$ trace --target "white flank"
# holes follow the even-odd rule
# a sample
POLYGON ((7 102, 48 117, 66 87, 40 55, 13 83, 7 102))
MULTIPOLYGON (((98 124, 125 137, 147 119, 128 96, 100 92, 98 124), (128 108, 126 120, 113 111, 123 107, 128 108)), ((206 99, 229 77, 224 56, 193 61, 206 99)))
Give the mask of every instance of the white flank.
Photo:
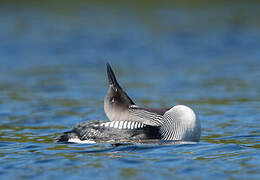
POLYGON ((127 127, 128 121, 124 121, 123 128, 124 129, 128 128, 127 127))
POLYGON ((119 121, 115 121, 114 128, 118 128, 119 124, 119 121))
POLYGON ((123 125, 124 121, 120 121, 119 123, 119 127, 117 128, 122 129, 123 127, 123 125))
POLYGON ((134 129, 134 125, 135 127, 136 122, 133 122, 131 125, 131 129, 134 129))
POLYGON ((105 127, 108 127, 110 124, 110 122, 106 122, 108 123, 105 123, 105 127))
POLYGON ((127 129, 130 129, 131 127, 131 123, 133 122, 129 121, 127 124, 127 129))
MULTIPOLYGON (((102 123, 98 126, 105 127, 109 127, 119 129, 134 129, 143 128, 145 125, 143 123, 130 121, 113 121, 111 122, 102 123)), ((94 125, 97 126, 99 125, 94 125)))
POLYGON ((110 123, 110 127, 112 127, 113 129, 115 121, 114 121, 110 123))
POLYGON ((133 128, 137 129, 138 127, 139 122, 136 122, 135 125, 135 127, 133 128))
POLYGON ((68 142, 82 144, 92 144, 97 143, 95 141, 91 140, 83 140, 83 141, 77 138, 72 138, 74 139, 69 139, 68 142))

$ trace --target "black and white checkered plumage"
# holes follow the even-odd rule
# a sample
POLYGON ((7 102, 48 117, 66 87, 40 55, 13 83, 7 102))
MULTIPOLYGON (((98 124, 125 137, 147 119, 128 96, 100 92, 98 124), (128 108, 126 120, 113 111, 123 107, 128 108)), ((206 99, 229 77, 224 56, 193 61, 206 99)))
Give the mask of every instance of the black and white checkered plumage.
POLYGON ((107 116, 110 121, 96 121, 84 122, 77 125, 70 131, 63 134, 57 137, 55 141, 60 142, 90 143, 95 142, 112 142, 154 140, 170 140, 193 141, 199 141, 200 137, 200 122, 196 118, 195 113, 189 107, 181 105, 175 106, 171 108, 159 109, 142 108, 135 105, 128 95, 123 90, 118 83, 112 70, 109 64, 107 64, 107 71, 109 83, 109 88, 106 96, 104 100, 104 109, 107 116))
POLYGON ((152 139, 161 139, 158 126, 151 126, 143 124, 139 122, 129 121, 114 121, 110 122, 100 121, 91 121, 89 122, 84 122, 77 125, 70 131, 65 133, 62 135, 57 137, 56 140, 59 142, 71 142, 80 143, 103 142, 113 142, 134 141, 138 141, 152 139))

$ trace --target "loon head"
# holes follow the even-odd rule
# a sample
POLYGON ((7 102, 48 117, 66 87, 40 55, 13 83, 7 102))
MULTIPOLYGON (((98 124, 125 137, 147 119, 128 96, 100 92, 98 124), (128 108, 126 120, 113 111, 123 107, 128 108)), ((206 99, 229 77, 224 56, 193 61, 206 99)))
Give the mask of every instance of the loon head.
POLYGON ((192 109, 186 106, 182 105, 176 105, 169 110, 164 113, 162 120, 162 125, 160 129, 161 134, 163 140, 171 140, 192 141, 199 141, 200 139, 201 131, 201 127, 199 119, 196 119, 196 115, 192 109))
POLYGON ((116 79, 116 78, 112 69, 108 62, 107 65, 107 74, 109 83, 109 87, 106 96, 104 100, 104 110, 108 118, 112 121, 117 120, 117 121, 122 120, 126 120, 129 112, 128 113, 128 109, 131 105, 135 105, 134 103, 126 93, 120 86, 116 79))

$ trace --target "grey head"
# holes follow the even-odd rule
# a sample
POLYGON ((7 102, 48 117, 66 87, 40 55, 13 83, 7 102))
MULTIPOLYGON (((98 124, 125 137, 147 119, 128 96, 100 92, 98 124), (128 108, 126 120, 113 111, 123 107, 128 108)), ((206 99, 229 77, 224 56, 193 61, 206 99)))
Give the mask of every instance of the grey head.
POLYGON ((110 121, 135 121, 149 125, 155 126, 159 126, 161 124, 161 120, 163 116, 163 114, 170 108, 160 109, 142 108, 137 106, 133 101, 121 87, 118 82, 112 69, 108 62, 107 64, 107 74, 109 83, 109 87, 106 96, 104 100, 104 110, 106 114, 110 121))
POLYGON ((105 98, 104 101, 104 110, 107 116, 110 120, 110 121, 114 121, 127 120, 129 115, 129 110, 128 112, 129 107, 135 105, 135 104, 127 94, 120 86, 110 65, 107 62, 107 75, 109 83, 109 87, 105 98))

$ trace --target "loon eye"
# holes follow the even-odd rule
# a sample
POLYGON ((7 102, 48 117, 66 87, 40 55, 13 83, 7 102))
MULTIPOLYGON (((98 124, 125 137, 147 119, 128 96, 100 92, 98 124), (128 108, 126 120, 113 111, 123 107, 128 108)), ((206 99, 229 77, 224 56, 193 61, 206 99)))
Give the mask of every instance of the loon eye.
POLYGON ((109 101, 112 103, 114 103, 115 102, 115 98, 113 96, 112 99, 111 97, 109 101))

